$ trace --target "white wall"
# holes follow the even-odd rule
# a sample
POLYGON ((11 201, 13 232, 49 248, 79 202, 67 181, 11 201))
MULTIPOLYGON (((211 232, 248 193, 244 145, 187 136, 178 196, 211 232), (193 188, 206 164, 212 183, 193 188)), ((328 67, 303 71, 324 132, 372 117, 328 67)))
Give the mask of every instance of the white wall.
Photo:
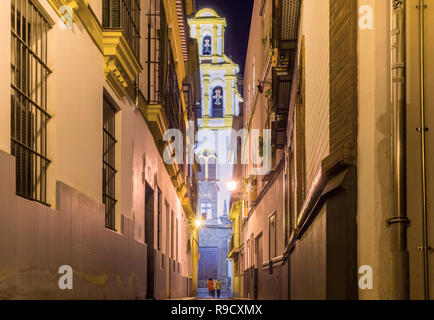
POLYGON ((305 0, 302 5, 302 14, 300 34, 305 36, 305 75, 306 79, 305 98, 305 137, 306 159, 306 187, 309 188, 320 166, 321 162, 329 153, 329 79, 330 75, 329 70, 329 0, 305 0))

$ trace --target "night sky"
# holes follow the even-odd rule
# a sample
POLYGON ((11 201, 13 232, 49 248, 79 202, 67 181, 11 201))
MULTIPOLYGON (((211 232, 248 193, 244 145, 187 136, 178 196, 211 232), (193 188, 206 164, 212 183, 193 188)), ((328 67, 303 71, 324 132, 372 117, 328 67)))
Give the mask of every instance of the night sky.
POLYGON ((243 72, 245 63, 245 58, 247 50, 250 27, 253 4, 253 0, 197 0, 198 10, 205 8, 209 8, 213 9, 222 17, 226 18, 227 24, 225 35, 225 54, 231 58, 236 63, 240 65, 240 72, 243 72))

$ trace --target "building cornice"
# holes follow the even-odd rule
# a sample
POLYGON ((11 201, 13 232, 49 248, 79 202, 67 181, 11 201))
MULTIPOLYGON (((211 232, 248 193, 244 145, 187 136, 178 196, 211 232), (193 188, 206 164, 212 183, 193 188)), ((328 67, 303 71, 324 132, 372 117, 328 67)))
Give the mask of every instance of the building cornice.
MULTIPOLYGON (((159 104, 153 104, 155 105, 139 106, 139 110, 146 121, 156 144, 159 152, 162 157, 164 150, 168 145, 167 142, 163 140, 164 134, 168 128, 168 122, 165 114, 163 105, 159 104)), ((171 164, 165 164, 165 168, 168 173, 179 198, 182 206, 187 216, 194 216, 195 214, 191 201, 188 197, 188 189, 185 182, 181 166, 175 161, 171 164)))
POLYGON ((103 36, 103 51, 105 67, 104 69, 107 81, 119 98, 123 98, 128 93, 127 88, 135 85, 135 79, 143 69, 127 42, 121 30, 105 30, 102 32, 103 36))
POLYGON ((104 69, 107 81, 118 97, 123 98, 127 93, 127 87, 131 93, 135 91, 130 87, 135 85, 135 79, 143 69, 126 40, 121 30, 104 30, 100 22, 89 5, 88 0, 47 0, 58 15, 62 18, 61 7, 66 5, 70 7, 73 13, 73 20, 76 24, 79 20, 86 30, 98 49, 104 56, 104 69))
MULTIPOLYGON (((72 9, 74 23, 81 22, 92 40, 104 57, 104 69, 106 80, 119 99, 127 95, 134 99, 135 80, 143 69, 126 40, 121 30, 104 29, 89 5, 88 0, 47 0, 59 17, 62 17, 61 7, 66 5, 72 9)), ((181 42, 181 35, 178 24, 176 6, 169 0, 163 0, 166 11, 166 17, 169 28, 171 47, 176 63, 176 72, 178 76, 178 87, 182 89, 182 82, 185 77, 185 70, 184 59, 181 42)), ((148 125, 161 155, 163 151, 163 136, 168 127, 168 123, 162 105, 148 105, 143 97, 139 95, 139 103, 138 108, 148 125)), ((182 205, 187 215, 194 215, 192 204, 186 196, 188 189, 185 184, 183 175, 178 164, 174 163, 173 165, 166 165, 166 169, 170 176, 182 205)), ((184 94, 180 89, 180 94, 184 117, 187 122, 187 115, 184 94)))
POLYGON ((196 18, 189 19, 189 21, 190 23, 195 25, 198 24, 202 25, 202 24, 206 25, 208 24, 212 25, 219 24, 223 26, 223 28, 226 28, 227 25, 226 20, 225 18, 217 17, 194 17, 196 18))
POLYGON ((247 217, 243 220, 242 224, 242 228, 244 229, 248 222, 251 216, 255 211, 257 207, 269 190, 274 183, 281 172, 283 171, 285 162, 285 158, 283 157, 282 157, 275 169, 274 169, 268 174, 265 185, 262 188, 260 192, 249 211, 247 217))

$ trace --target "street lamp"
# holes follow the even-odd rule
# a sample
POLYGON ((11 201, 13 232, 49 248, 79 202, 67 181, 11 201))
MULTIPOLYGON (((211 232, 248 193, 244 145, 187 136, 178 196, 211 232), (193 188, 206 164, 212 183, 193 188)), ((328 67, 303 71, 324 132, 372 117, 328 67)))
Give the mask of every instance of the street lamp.
POLYGON ((203 213, 201 217, 202 218, 196 218, 195 223, 196 228, 199 229, 200 229, 201 225, 202 227, 202 223, 205 219, 206 221, 206 213, 203 213))
POLYGON ((192 243, 193 241, 192 250, 192 279, 193 295, 195 296, 197 295, 198 279, 198 262, 200 258, 199 247, 199 232, 202 225, 202 221, 206 219, 206 214, 202 214, 202 218, 197 218, 193 221, 191 222, 195 227, 192 231, 192 243))
POLYGON ((227 182, 226 181, 226 186, 229 192, 233 192, 237 189, 238 183, 237 181, 231 180, 227 182))
POLYGON ((197 229, 198 228, 199 229, 201 227, 202 221, 201 219, 196 219, 195 224, 197 229))

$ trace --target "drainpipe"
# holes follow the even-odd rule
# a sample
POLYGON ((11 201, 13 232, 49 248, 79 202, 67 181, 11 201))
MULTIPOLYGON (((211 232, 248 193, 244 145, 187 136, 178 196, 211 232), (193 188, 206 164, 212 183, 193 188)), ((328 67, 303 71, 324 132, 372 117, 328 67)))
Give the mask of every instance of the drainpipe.
POLYGON ((424 38, 424 11, 427 7, 424 2, 424 0, 419 0, 419 3, 417 7, 419 10, 419 45, 420 55, 419 59, 420 73, 420 115, 421 123, 418 129, 420 133, 421 143, 421 150, 422 192, 422 224, 423 242, 422 247, 418 247, 423 253, 424 283, 424 298, 428 301, 430 296, 429 289, 429 268, 428 255, 431 249, 428 244, 428 224, 427 201, 426 165, 426 132, 428 129, 425 122, 425 93, 424 56, 425 47, 424 38))
POLYGON ((397 215, 386 222, 393 228, 392 237, 391 255, 392 269, 392 299, 401 300, 409 299, 409 253, 407 249, 407 231, 408 223, 406 203, 406 119, 405 111, 406 105, 406 8, 405 1, 399 0, 392 0, 391 24, 391 41, 392 45, 391 56, 392 122, 392 138, 393 168, 394 210, 397 215))

